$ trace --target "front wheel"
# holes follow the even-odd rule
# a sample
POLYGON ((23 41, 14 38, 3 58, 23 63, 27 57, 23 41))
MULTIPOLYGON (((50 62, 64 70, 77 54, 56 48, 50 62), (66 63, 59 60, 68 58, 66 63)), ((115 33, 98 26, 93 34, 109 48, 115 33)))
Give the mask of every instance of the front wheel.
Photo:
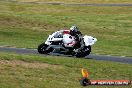
POLYGON ((45 43, 43 43, 39 45, 38 48, 38 52, 41 54, 45 54, 49 53, 53 51, 53 48, 50 47, 47 51, 48 44, 47 46, 45 43))

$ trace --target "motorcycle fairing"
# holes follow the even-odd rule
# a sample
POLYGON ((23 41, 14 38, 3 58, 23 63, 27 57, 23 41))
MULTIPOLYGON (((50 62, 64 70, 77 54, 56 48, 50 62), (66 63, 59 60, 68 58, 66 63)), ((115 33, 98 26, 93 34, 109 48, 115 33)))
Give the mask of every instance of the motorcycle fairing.
POLYGON ((84 41, 86 47, 87 46, 95 44, 95 43, 97 40, 97 39, 91 36, 84 35, 86 36, 83 37, 84 41))

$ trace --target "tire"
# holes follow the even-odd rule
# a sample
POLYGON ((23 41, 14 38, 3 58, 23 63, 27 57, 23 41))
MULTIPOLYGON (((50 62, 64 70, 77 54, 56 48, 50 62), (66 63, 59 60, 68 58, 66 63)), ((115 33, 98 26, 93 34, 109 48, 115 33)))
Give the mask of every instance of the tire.
POLYGON ((43 43, 39 45, 38 48, 38 52, 41 54, 45 54, 49 53, 53 51, 53 48, 49 48, 48 50, 45 49, 49 46, 44 43, 43 43))
POLYGON ((86 56, 90 54, 91 50, 91 46, 86 46, 82 49, 84 50, 81 50, 82 52, 73 53, 75 54, 72 56, 76 56, 77 58, 81 58, 86 56), (85 50, 86 49, 88 50, 85 50))
POLYGON ((86 46, 85 48, 89 49, 86 51, 85 52, 86 56, 90 54, 91 50, 91 46, 86 46))
POLYGON ((75 56, 78 58, 82 58, 88 55, 89 54, 87 54, 83 52, 79 53, 78 52, 75 56))

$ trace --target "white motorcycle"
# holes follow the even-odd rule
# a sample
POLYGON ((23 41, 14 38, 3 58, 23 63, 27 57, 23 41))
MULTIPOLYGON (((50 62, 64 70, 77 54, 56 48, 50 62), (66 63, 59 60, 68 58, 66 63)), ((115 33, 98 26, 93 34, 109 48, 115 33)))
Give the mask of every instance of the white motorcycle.
POLYGON ((73 56, 80 57, 84 57, 90 54, 91 50, 91 45, 96 44, 94 43, 98 40, 97 39, 92 37, 93 36, 88 36, 86 35, 82 37, 80 42, 78 44, 76 41, 74 37, 75 36, 68 35, 70 34, 65 34, 63 35, 58 31, 50 35, 49 36, 46 41, 38 46, 38 52, 42 54, 47 54, 52 52, 56 52, 62 54, 69 54, 73 56))

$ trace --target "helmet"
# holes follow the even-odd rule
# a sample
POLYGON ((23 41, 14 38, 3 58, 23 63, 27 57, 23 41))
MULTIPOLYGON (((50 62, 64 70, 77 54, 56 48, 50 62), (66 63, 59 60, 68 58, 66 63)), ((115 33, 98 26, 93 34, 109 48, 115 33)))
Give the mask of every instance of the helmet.
POLYGON ((70 35, 74 36, 77 32, 78 34, 78 28, 76 26, 72 26, 71 28, 70 26, 70 35))

